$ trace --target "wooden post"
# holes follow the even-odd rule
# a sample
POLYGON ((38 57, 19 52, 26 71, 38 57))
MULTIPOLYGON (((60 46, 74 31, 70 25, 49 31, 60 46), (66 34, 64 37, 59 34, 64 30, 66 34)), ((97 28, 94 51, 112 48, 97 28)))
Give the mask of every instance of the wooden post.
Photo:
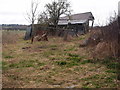
POLYGON ((93 29, 94 20, 92 20, 92 26, 91 26, 93 29))

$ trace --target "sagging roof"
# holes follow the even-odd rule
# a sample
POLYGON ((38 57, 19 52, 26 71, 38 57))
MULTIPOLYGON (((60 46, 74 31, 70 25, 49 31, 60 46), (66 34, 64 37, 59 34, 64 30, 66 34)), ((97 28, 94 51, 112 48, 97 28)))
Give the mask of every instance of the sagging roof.
POLYGON ((58 25, 67 25, 70 21, 71 24, 75 24, 84 23, 87 21, 85 20, 60 20, 58 23, 58 25))
POLYGON ((80 23, 84 23, 89 20, 94 20, 94 17, 91 12, 88 12, 84 13, 74 14, 69 17, 68 16, 62 17, 60 17, 60 19, 58 23, 58 25, 62 25, 67 24, 70 22, 72 24, 80 23))

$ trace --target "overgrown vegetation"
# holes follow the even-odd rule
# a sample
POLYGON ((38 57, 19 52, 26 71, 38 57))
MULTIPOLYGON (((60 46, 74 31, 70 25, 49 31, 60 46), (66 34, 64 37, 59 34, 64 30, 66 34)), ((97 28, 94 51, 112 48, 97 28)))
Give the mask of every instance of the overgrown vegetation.
POLYGON ((25 41, 21 39, 25 32, 21 32, 23 33, 22 35, 19 31, 20 37, 16 38, 17 42, 13 44, 9 44, 3 45, 3 59, 2 63, 3 75, 3 87, 26 88, 76 88, 113 88, 118 87, 117 80, 116 82, 117 72, 116 70, 119 66, 117 61, 116 63, 116 58, 92 59, 87 47, 79 47, 80 42, 84 39, 82 38, 87 38, 88 34, 85 36, 75 37, 73 38, 68 42, 63 41, 63 39, 59 37, 51 37, 48 43, 43 41, 39 42, 35 42, 34 44, 30 44, 30 41, 25 41))
POLYGON ((119 52, 118 52, 120 47, 119 47, 120 45, 118 43, 119 40, 117 39, 119 38, 118 35, 119 35, 118 32, 119 34, 118 20, 116 14, 114 17, 110 17, 109 23, 105 26, 94 27, 90 32, 89 35, 89 37, 83 40, 83 41, 80 45, 80 47, 87 47, 85 46, 89 47, 90 53, 92 54, 93 58, 104 59, 102 58, 111 57, 118 58, 119 54, 119 52))

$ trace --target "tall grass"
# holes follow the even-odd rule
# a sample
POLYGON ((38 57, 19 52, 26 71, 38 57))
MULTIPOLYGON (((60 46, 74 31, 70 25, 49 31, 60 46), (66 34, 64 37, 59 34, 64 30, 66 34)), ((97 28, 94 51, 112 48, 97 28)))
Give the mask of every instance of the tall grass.
MULTIPOLYGON (((116 57, 117 58, 119 53, 118 52, 119 47, 120 49, 120 45, 118 45, 118 36, 119 30, 117 16, 113 16, 115 17, 110 17, 109 22, 106 26, 103 26, 95 28, 97 30, 92 30, 95 32, 91 32, 94 34, 91 36, 95 36, 98 38, 96 39, 97 45, 96 43, 97 47, 96 45, 96 51, 98 52, 94 52, 95 54, 100 56, 100 55, 112 57, 116 57), (100 53, 102 53, 105 52, 105 54, 104 55, 100 53), (97 33, 98 31, 98 35, 97 33), (98 39, 100 40, 97 40, 98 39)), ((95 56, 94 53, 93 55, 95 56)), ((94 41, 95 43, 95 40, 94 41)))
POLYGON ((13 44, 17 42, 24 37, 24 31, 2 31, 2 44, 13 44))

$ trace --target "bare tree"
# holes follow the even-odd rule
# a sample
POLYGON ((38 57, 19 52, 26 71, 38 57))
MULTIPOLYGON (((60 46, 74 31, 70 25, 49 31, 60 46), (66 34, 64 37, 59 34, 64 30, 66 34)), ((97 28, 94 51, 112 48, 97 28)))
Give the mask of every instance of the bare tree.
POLYGON ((57 27, 60 16, 69 12, 70 12, 70 4, 71 3, 67 2, 67 0, 57 0, 59 1, 54 1, 51 3, 46 4, 45 8, 46 6, 46 10, 49 16, 51 22, 49 22, 55 26, 53 27, 57 27))
POLYGON ((49 19, 47 13, 43 11, 41 14, 39 14, 37 23, 43 25, 47 26, 49 23, 49 19))
POLYGON ((29 14, 27 11, 27 21, 31 23, 32 27, 31 31, 30 36, 33 36, 34 26, 34 24, 37 19, 38 14, 37 11, 39 3, 34 0, 32 0, 31 3, 31 8, 29 14))

